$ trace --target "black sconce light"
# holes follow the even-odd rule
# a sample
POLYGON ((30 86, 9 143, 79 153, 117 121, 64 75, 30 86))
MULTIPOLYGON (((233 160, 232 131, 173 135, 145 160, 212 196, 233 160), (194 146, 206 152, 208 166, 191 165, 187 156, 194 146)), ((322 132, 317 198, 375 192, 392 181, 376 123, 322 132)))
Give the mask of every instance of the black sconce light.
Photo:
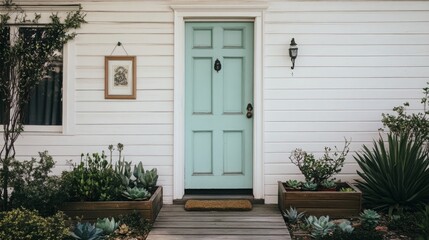
POLYGON ((296 43, 295 42, 294 38, 292 38, 290 45, 289 51, 289 55, 291 59, 292 63, 291 69, 294 69, 295 63, 295 59, 297 58, 298 52, 298 48, 296 43))

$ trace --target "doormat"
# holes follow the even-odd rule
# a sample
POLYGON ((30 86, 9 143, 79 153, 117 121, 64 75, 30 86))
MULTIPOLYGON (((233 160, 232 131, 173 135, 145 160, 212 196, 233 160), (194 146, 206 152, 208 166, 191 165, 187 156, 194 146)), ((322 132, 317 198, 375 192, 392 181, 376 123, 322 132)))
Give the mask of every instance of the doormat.
POLYGON ((243 200, 238 199, 234 200, 188 200, 185 205, 185 210, 190 211, 248 211, 252 210, 252 203, 248 200, 243 200))

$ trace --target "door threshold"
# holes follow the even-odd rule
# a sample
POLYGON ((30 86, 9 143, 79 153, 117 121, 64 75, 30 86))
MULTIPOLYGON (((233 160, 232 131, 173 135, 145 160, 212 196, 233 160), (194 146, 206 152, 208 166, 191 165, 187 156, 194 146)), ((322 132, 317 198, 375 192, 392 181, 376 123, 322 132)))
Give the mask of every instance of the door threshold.
POLYGON ((255 199, 252 193, 252 191, 248 192, 239 191, 235 190, 234 191, 216 190, 211 190, 197 191, 193 190, 191 191, 185 190, 185 194, 182 199, 174 199, 172 204, 179 205, 184 205, 187 200, 232 200, 243 199, 251 201, 252 204, 264 204, 264 199, 255 199))
POLYGON ((253 195, 253 189, 185 189, 185 196, 186 194, 195 195, 241 195, 253 195))

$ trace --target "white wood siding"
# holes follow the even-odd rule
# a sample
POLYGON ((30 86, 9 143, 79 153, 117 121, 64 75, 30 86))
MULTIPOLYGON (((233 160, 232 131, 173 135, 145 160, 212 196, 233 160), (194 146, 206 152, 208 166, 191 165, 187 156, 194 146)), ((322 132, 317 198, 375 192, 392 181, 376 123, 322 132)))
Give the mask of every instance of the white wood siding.
MULTIPOLYGON (((125 147, 124 151, 125 159, 134 163, 143 162, 145 168, 158 168, 159 178, 159 184, 164 187, 164 199, 166 203, 172 203, 173 173, 173 13, 166 1, 120 2, 82 2, 83 11, 87 14, 85 19, 88 23, 83 25, 75 42, 76 73, 75 96, 76 119, 75 134, 71 136, 56 134, 52 135, 32 133, 25 133, 19 141, 17 149, 18 157, 27 157, 35 155, 39 151, 47 149, 57 162, 56 174, 69 168, 66 161, 71 159, 78 162, 81 153, 106 151, 109 144, 123 143, 125 147), (104 56, 110 55, 113 49, 118 41, 122 42, 128 54, 137 56, 137 100, 104 100, 104 56)), ((113 55, 126 55, 121 47, 117 47, 113 55)))
POLYGON ((372 139, 378 137, 377 129, 381 127, 381 112, 391 112, 392 107, 409 100, 414 108, 418 107, 421 89, 429 79, 429 2, 342 1, 271 1, 265 16, 264 103, 265 111, 264 139, 265 165, 265 200, 268 204, 277 202, 277 181, 292 178, 303 179, 298 169, 289 160, 290 152, 297 147, 321 155, 325 146, 343 146, 344 138, 352 139, 351 150, 344 167, 338 178, 345 180, 351 180, 357 177, 356 172, 357 165, 352 157, 354 151, 361 149, 362 144, 371 144, 372 139), (293 76, 291 74, 288 49, 291 38, 295 38, 299 51, 293 76))
MULTIPOLYGON (((302 179, 298 170, 288 159, 291 151, 298 147, 321 155, 324 146, 342 146, 345 138, 352 139, 351 152, 339 178, 346 180, 356 178, 356 164, 353 159, 353 151, 359 150, 362 144, 371 144, 372 139, 377 137, 382 113, 391 111, 392 107, 410 100, 414 109, 419 105, 421 89, 429 79, 429 2, 421 1, 276 1, 272 0, 264 16, 264 57, 263 61, 264 131, 265 203, 277 202, 277 181, 292 178, 302 179), (295 38, 299 48, 299 52, 293 76, 291 74, 288 50, 291 38, 295 38)), ((141 160, 147 168, 157 167, 160 174, 159 183, 164 186, 165 203, 172 203, 173 181, 173 21, 173 13, 169 6, 170 1, 93 2, 84 0, 82 6, 87 15, 88 24, 83 25, 76 40, 75 134, 71 136, 56 134, 24 133, 17 145, 18 157, 29 157, 46 148, 58 163, 57 173, 67 168, 66 159, 78 160, 81 153, 107 150, 107 144, 125 143, 125 159, 136 163, 141 160), (137 56, 137 100, 104 100, 104 56, 109 55, 118 41, 122 42, 129 54, 137 56)), ((125 54, 119 46, 114 54, 125 54)), ((235 4, 246 4, 246 1, 235 0, 235 4)))

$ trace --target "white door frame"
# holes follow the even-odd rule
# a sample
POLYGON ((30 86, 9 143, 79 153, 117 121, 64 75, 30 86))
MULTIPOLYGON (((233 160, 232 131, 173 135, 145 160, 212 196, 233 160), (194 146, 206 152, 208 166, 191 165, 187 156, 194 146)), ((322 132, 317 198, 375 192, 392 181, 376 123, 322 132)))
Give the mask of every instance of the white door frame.
POLYGON ((263 25, 263 12, 268 6, 264 4, 260 4, 241 6, 225 4, 226 5, 202 5, 194 4, 192 5, 172 5, 171 7, 174 11, 174 129, 173 184, 173 199, 180 199, 184 197, 185 165, 185 21, 193 19, 218 19, 227 21, 231 19, 244 20, 253 19, 254 23, 254 108, 253 135, 253 194, 256 199, 264 199, 264 179, 263 156, 263 98, 262 71, 263 67, 262 62, 263 55, 262 48, 263 33, 262 29, 263 25))

